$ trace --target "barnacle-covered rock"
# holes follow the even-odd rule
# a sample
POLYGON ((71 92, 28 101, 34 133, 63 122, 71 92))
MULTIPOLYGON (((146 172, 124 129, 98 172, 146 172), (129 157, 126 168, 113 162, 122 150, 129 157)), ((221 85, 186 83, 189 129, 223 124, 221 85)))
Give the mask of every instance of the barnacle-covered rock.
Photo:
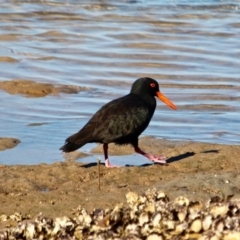
POLYGON ((232 198, 222 199, 218 197, 213 198, 205 205, 199 202, 194 202, 183 196, 177 198, 171 202, 164 192, 153 189, 140 196, 133 192, 129 192, 126 196, 128 205, 126 207, 121 203, 117 204, 114 209, 95 209, 90 213, 80 206, 74 210, 72 217, 63 216, 55 218, 47 218, 40 214, 34 219, 27 215, 23 215, 17 212, 9 216, 5 214, 0 215, 0 222, 12 221, 15 224, 8 224, 5 229, 0 230, 0 240, 11 239, 76 239, 123 240, 138 240, 142 239, 151 240, 176 239, 221 240, 236 240, 240 239, 240 206, 239 201, 234 201, 232 198))

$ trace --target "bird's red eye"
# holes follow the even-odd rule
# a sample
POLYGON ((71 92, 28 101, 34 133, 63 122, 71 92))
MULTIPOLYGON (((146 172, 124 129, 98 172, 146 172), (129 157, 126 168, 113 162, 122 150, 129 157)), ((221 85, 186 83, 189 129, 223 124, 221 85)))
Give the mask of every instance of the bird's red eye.
POLYGON ((150 86, 153 88, 156 86, 155 83, 150 83, 150 86))

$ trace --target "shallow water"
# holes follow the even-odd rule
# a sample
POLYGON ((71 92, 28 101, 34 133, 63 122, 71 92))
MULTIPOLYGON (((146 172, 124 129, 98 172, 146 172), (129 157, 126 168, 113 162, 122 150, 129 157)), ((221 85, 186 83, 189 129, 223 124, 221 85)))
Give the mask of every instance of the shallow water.
MULTIPOLYGON (((41 98, 32 98, 0 92, 0 137, 15 137, 22 141, 15 149, 0 152, 0 163, 5 164, 27 164, 44 162, 49 163, 63 159, 59 149, 63 144, 66 137, 79 130, 99 107, 110 100, 128 93, 132 82, 139 77, 147 76, 155 78, 160 84, 162 92, 170 98, 177 106, 178 110, 174 111, 159 102, 154 116, 144 135, 153 135, 160 138, 201 141, 206 142, 230 144, 240 144, 239 120, 240 83, 239 79, 240 67, 240 1, 160 1, 125 1, 116 4, 116 1, 79 1, 75 0, 63 1, 32 1, 2 0, 0 11, 0 57, 8 57, 12 60, 0 60, 1 69, 0 80, 25 79, 56 84, 67 84, 91 87, 90 91, 84 91, 77 94, 63 94, 41 98), (36 123, 45 123, 41 125, 29 126, 36 123)), ((87 152, 91 149, 93 145, 87 145, 82 149, 87 152)), ((138 160, 133 156, 133 161, 138 160)))

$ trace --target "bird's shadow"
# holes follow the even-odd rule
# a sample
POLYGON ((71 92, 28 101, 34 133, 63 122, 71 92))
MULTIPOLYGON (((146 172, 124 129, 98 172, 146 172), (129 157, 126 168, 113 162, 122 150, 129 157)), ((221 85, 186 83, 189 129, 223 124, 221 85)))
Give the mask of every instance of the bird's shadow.
POLYGON ((182 160, 183 159, 190 157, 195 155, 195 152, 186 152, 186 153, 178 155, 179 156, 172 157, 167 160, 167 163, 171 163, 182 160))
MULTIPOLYGON (((87 168, 96 167, 98 164, 99 163, 91 162, 93 163, 89 163, 82 165, 83 168, 87 168)), ((100 165, 106 166, 105 165, 104 163, 100 163, 100 165)))
POLYGON ((219 150, 211 149, 213 150, 209 150, 203 151, 200 153, 219 153, 219 150))
MULTIPOLYGON (((189 157, 193 156, 196 154, 193 152, 186 152, 186 153, 178 155, 179 156, 172 157, 168 159, 167 158, 167 163, 165 164, 158 163, 154 163, 154 164, 159 165, 166 166, 170 165, 168 164, 171 163, 182 160, 189 157)), ((152 165, 151 163, 146 163, 148 164, 143 164, 139 166, 141 167, 146 167, 152 165)), ((135 165, 126 165, 127 167, 131 167, 135 165)))
MULTIPOLYGON (((197 153, 193 152, 186 152, 186 153, 175 156, 168 159, 166 164, 154 163, 157 165, 161 165, 166 166, 170 164, 171 163, 179 161, 195 155, 197 153)), ((98 165, 97 163, 93 162, 91 163, 85 164, 81 167, 87 168, 94 167, 98 165)), ((206 153, 204 154, 213 153, 219 153, 219 150, 214 149, 210 150, 203 151, 200 153, 206 153)), ((140 167, 146 167, 152 165, 152 163, 148 163, 144 164, 138 166, 140 167)), ((137 166, 137 165, 126 164, 125 167, 132 167, 137 166)), ((100 163, 100 165, 105 166, 105 164, 104 163, 100 163)))
MULTIPOLYGON (((162 166, 167 165, 170 163, 171 163, 182 160, 195 155, 195 153, 193 152, 186 152, 186 153, 178 155, 179 156, 172 157, 167 160, 167 164, 164 164, 156 163, 154 164, 164 165, 162 166)), ((98 164, 94 162, 90 163, 88 163, 83 165, 82 167, 84 168, 88 168, 97 166, 98 164)), ((148 163, 144 164, 138 166, 140 167, 146 167, 152 165, 152 163, 148 163)), ((134 165, 126 164, 125 167, 133 167, 137 165, 134 165)), ((104 166, 105 165, 104 163, 100 163, 100 165, 104 166)))

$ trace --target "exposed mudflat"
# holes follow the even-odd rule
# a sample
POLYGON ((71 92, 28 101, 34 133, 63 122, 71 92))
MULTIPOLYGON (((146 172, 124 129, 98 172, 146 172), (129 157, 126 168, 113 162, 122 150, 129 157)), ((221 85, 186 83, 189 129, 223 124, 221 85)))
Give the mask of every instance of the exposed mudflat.
POLYGON ((17 146, 20 142, 21 141, 15 138, 5 137, 7 138, 1 137, 0 140, 0 151, 1 151, 12 148, 16 146, 17 146))
MULTIPOLYGON (((20 212, 35 217, 41 212, 44 215, 50 217, 65 216, 71 216, 73 209, 80 205, 89 210, 96 208, 110 208, 121 202, 125 203, 125 194, 131 190, 140 194, 151 188, 164 191, 171 199, 181 195, 189 197, 192 200, 199 200, 205 203, 209 198, 217 195, 223 198, 234 193, 234 198, 240 198, 240 167, 239 162, 240 146, 234 146, 211 144, 192 142, 177 142, 157 139, 150 137, 141 138, 140 145, 144 150, 157 154, 162 154, 168 156, 168 165, 151 164, 151 163, 140 166, 127 166, 119 168, 108 169, 102 163, 100 167, 100 191, 98 183, 98 167, 96 162, 91 162, 87 164, 82 164, 80 159, 76 161, 57 162, 52 164, 0 166, 0 198, 1 206, 0 215, 5 214, 9 215, 15 212, 20 212)), ((124 155, 133 153, 131 147, 116 147, 110 145, 110 155, 121 154, 124 159, 124 155)), ((102 148, 95 148, 93 152, 100 152, 102 148)), ((1 222, 2 227, 6 226, 7 222, 1 222)))
POLYGON ((56 95, 60 93, 61 92, 71 94, 77 93, 81 91, 87 90, 91 89, 90 88, 68 85, 59 84, 55 86, 55 85, 47 83, 41 83, 30 80, 20 79, 13 79, 15 80, 7 81, 1 81, 0 84, 0 88, 10 94, 20 94, 26 97, 43 97, 49 95, 56 95))

